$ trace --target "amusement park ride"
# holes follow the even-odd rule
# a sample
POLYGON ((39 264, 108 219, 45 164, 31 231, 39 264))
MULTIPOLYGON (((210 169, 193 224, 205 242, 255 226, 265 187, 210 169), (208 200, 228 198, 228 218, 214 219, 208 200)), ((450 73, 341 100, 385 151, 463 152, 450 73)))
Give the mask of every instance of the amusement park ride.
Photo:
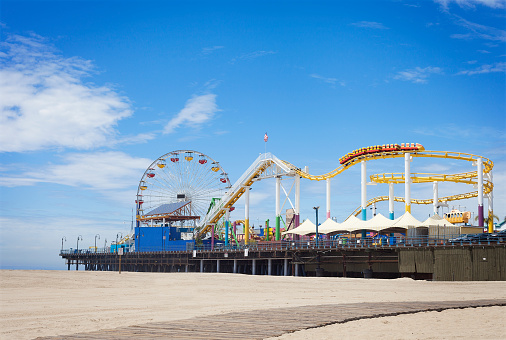
MULTIPOLYGON (((483 200, 484 196, 488 197, 489 214, 493 214, 492 175, 493 162, 486 158, 466 153, 439 151, 427 151, 422 145, 413 143, 372 146, 355 150, 339 159, 340 166, 328 173, 320 175, 312 175, 288 162, 279 159, 270 153, 261 154, 233 185, 219 163, 208 156, 199 152, 188 150, 173 151, 158 158, 146 169, 138 186, 136 201, 136 209, 137 213, 135 233, 128 238, 135 241, 136 250, 141 250, 144 244, 149 244, 147 236, 159 238, 163 242, 209 242, 213 245, 221 240, 227 245, 232 241, 239 242, 236 230, 237 223, 230 223, 230 214, 239 198, 244 195, 245 205, 245 213, 244 220, 238 222, 244 226, 243 240, 245 244, 258 237, 249 224, 249 194, 251 186, 257 181, 268 178, 276 178, 276 216, 273 236, 275 240, 280 240, 281 208, 280 196, 282 188, 288 198, 286 190, 280 185, 282 177, 293 177, 295 189, 294 217, 291 226, 295 229, 300 223, 300 178, 318 181, 326 181, 327 218, 330 218, 330 180, 356 164, 361 164, 361 205, 351 215, 360 215, 366 220, 366 207, 381 201, 389 201, 390 219, 394 219, 394 202, 405 202, 405 212, 411 212, 411 204, 433 204, 435 214, 438 207, 445 202, 478 197, 478 225, 482 228, 484 223, 483 200), (367 182, 366 165, 368 161, 403 157, 405 161, 404 173, 387 173, 370 175, 370 181, 374 183, 384 183, 389 185, 389 195, 376 197, 368 200, 366 188, 367 182), (410 172, 410 163, 417 157, 455 160, 471 162, 477 170, 456 174, 414 173, 410 172), (444 197, 438 197, 438 182, 464 183, 472 185, 478 190, 444 197), (433 183, 433 199, 411 199, 411 183, 433 183), (404 183, 405 191, 404 197, 394 197, 392 185, 404 183)), ((264 239, 269 239, 270 229, 266 228, 264 239)), ((487 226, 491 232, 493 225, 487 226)))

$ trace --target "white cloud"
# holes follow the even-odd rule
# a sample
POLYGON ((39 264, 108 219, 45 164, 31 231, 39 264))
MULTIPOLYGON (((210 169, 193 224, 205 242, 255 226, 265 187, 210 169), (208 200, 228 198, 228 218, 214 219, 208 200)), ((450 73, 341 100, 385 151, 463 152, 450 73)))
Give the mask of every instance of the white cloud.
POLYGON ((343 81, 338 80, 337 78, 327 77, 322 76, 317 74, 310 74, 309 76, 313 78, 318 79, 326 83, 333 84, 333 85, 337 83, 342 86, 346 86, 346 83, 343 81))
POLYGON ((211 120, 216 112, 220 111, 216 104, 216 94, 204 94, 206 95, 195 96, 187 101, 185 107, 165 126, 164 133, 171 133, 181 126, 187 126, 197 128, 203 124, 211 120))
POLYGON ((475 8, 476 5, 481 5, 493 8, 505 8, 505 0, 433 0, 440 5, 443 9, 448 10, 450 3, 454 3, 463 8, 475 8))
MULTIPOLYGON (((135 158, 121 152, 111 152, 81 153, 75 153, 64 156, 64 164, 54 164, 39 168, 35 171, 25 171, 15 175, 8 173, 4 173, 0 178, 0 186, 11 187, 35 185, 39 183, 51 183, 81 188, 91 189, 111 198, 115 198, 119 201, 123 200, 122 194, 123 190, 134 189, 144 172, 153 161, 145 158, 135 158)), ((136 193, 132 192, 129 198, 131 202, 136 193)))
POLYGON ((416 68, 403 71, 397 73, 393 78, 396 79, 405 81, 409 81, 413 83, 418 83, 420 84, 428 82, 428 77, 432 74, 441 74, 442 70, 438 67, 429 67, 431 66, 423 68, 417 67, 416 68))
POLYGON ((29 37, 11 35, 2 45, 3 52, 0 56, 0 123, 2 130, 0 137, 0 152, 18 152, 38 150, 57 147, 84 149, 89 149, 114 143, 117 132, 115 128, 118 121, 132 114, 130 102, 111 88, 83 82, 83 78, 90 76, 94 72, 92 62, 76 57, 64 58, 40 36, 33 35, 29 37))
POLYGON ((364 28, 381 29, 390 29, 381 23, 376 22, 364 21, 359 21, 361 22, 352 23, 351 25, 358 27, 364 28))
POLYGON ((473 70, 468 70, 459 72, 458 75, 469 75, 482 74, 489 73, 502 72, 506 72, 506 62, 499 62, 489 65, 483 65, 473 70))

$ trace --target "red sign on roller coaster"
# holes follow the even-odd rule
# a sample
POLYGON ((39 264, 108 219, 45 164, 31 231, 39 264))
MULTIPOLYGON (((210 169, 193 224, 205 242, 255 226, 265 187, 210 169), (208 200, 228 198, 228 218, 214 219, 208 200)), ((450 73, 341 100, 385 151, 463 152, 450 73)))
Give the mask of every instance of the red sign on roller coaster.
MULTIPOLYGON (((492 175, 493 162, 487 158, 467 153, 440 151, 427 151, 422 145, 414 143, 377 145, 358 149, 339 158, 340 166, 326 174, 312 175, 288 162, 279 159, 270 153, 261 154, 232 186, 226 174, 219 164, 206 155, 193 151, 174 151, 159 158, 146 170, 140 183, 137 196, 137 223, 152 223, 154 215, 169 217, 160 206, 173 202, 186 202, 191 208, 185 214, 189 214, 195 226, 195 237, 200 238, 216 232, 220 219, 226 215, 241 196, 245 194, 245 244, 249 239, 249 189, 255 181, 265 178, 276 178, 276 239, 280 239, 279 228, 279 219, 281 212, 279 200, 280 177, 291 176, 296 180, 294 215, 295 227, 299 225, 300 203, 300 178, 319 181, 327 180, 327 217, 330 217, 330 179, 338 175, 356 164, 361 164, 361 206, 351 214, 360 215, 365 220, 366 207, 376 202, 389 200, 390 216, 393 220, 393 201, 404 202, 406 211, 411 212, 411 204, 433 204, 436 214, 438 204, 450 201, 478 197, 478 224, 483 227, 483 196, 488 195, 489 214, 493 213, 492 192, 493 188, 492 175), (389 183, 389 195, 366 199, 366 162, 374 160, 401 157, 405 159, 404 173, 393 173, 375 174, 370 176, 371 183, 389 183), (476 170, 457 174, 411 173, 410 164, 415 157, 450 159, 472 162, 476 170), (477 190, 444 197, 437 197, 437 182, 449 182, 469 184, 476 186, 477 190), (434 189, 433 199, 411 199, 411 183, 433 183, 434 189), (405 197, 393 197, 393 186, 397 183, 405 183, 405 197)), ((489 232, 494 226, 490 223, 489 232)))

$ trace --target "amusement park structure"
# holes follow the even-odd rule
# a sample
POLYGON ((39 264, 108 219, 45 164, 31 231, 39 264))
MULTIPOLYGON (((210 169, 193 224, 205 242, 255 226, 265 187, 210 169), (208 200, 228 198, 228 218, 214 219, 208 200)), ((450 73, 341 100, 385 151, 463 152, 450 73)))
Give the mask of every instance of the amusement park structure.
MULTIPOLYGON (((300 225, 300 183, 302 178, 314 181, 326 181, 326 217, 330 218, 331 179, 353 166, 361 164, 361 204, 351 215, 361 215, 362 220, 366 220, 366 207, 381 201, 389 201, 389 219, 394 220, 394 202, 404 202, 406 212, 411 212, 411 204, 432 204, 436 215, 438 207, 446 202, 477 197, 478 201, 478 227, 484 227, 483 199, 488 196, 488 214, 493 215, 493 185, 492 174, 493 162, 487 158, 466 153, 439 151, 427 151, 422 145, 414 143, 376 145, 355 150, 339 159, 339 167, 323 175, 311 175, 306 171, 269 153, 261 154, 233 185, 220 164, 208 156, 198 152, 189 150, 174 151, 160 157, 152 163, 144 173, 138 187, 136 202, 137 219, 135 233, 130 239, 135 239, 137 250, 142 249, 143 236, 152 233, 148 229, 156 226, 164 228, 157 235, 165 241, 176 240, 175 235, 181 240, 208 241, 212 249, 219 238, 227 245, 232 241, 239 242, 235 231, 237 223, 231 224, 230 214, 240 197, 244 196, 244 234, 243 241, 246 246, 253 237, 253 230, 250 226, 250 190, 255 182, 268 178, 275 178, 276 184, 275 222, 273 228, 274 240, 281 240, 281 189, 289 201, 288 194, 281 184, 281 179, 287 177, 294 180, 295 201, 292 205, 294 213, 291 227, 295 228, 300 225), (369 161, 404 157, 404 173, 394 173, 374 174, 370 176, 371 183, 384 183, 389 185, 388 195, 376 197, 367 201, 367 178, 366 165, 369 161), (427 158, 435 158, 470 162, 477 170, 457 174, 411 173, 411 162, 418 157, 427 158), (449 182, 473 185, 477 190, 443 197, 438 196, 438 182, 449 182), (411 199, 411 183, 433 183, 433 197, 426 199, 411 199), (404 197, 394 197, 394 184, 404 183, 404 197)), ((270 231, 266 227, 265 239, 269 239, 270 231)), ((489 232, 493 232, 493 224, 489 223, 488 228, 489 232)))

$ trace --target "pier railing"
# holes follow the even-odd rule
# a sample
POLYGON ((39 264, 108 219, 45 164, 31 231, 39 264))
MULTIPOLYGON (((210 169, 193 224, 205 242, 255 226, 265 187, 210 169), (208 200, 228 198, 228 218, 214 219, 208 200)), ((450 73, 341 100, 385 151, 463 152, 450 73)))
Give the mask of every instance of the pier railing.
MULTIPOLYGON (((363 238, 342 238, 332 239, 308 240, 296 240, 264 241, 252 242, 248 244, 233 244, 225 246, 223 243, 216 243, 213 247, 209 244, 203 245, 194 245, 190 243, 185 247, 178 248, 167 246, 163 250, 158 247, 154 247, 150 249, 143 246, 142 253, 165 252, 169 252, 218 251, 240 251, 247 249, 254 251, 300 250, 352 249, 369 249, 419 247, 440 247, 474 245, 485 245, 502 244, 506 243, 506 237, 493 237, 471 238, 464 236, 459 236, 450 239, 446 238, 434 238, 425 236, 411 237, 406 237, 363 238)), ((71 249, 62 249, 59 255, 84 254, 88 255, 99 254, 117 254, 114 250, 112 252, 110 248, 88 249, 71 249)))

